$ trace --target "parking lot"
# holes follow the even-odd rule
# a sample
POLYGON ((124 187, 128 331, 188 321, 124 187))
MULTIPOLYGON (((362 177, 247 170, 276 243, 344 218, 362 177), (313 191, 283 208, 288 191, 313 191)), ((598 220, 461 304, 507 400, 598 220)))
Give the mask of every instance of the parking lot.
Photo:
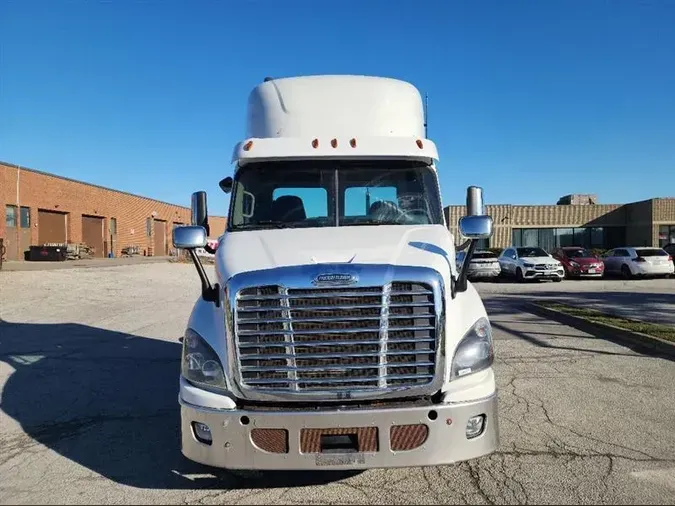
POLYGON ((199 288, 197 273, 189 264, 158 263, 117 267, 0 273, 0 440, 0 503, 42 504, 46 503, 323 504, 537 503, 672 504, 675 500, 675 364, 669 359, 645 354, 523 311, 523 301, 546 298, 579 301, 666 322, 675 315, 675 279, 565 281, 561 283, 477 283, 493 323, 500 405, 501 449, 489 457, 452 466, 343 473, 271 473, 247 482, 188 461, 180 455, 177 394, 181 335, 199 288))

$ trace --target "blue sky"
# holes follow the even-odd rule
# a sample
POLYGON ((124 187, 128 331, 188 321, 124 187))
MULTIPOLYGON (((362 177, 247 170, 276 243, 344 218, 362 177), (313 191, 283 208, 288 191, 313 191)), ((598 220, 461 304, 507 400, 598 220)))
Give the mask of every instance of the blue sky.
POLYGON ((434 2, 291 0, 112 1, 4 0, 0 2, 0 160, 186 205, 193 190, 207 189, 212 214, 225 214, 226 198, 217 187, 218 180, 231 172, 230 159, 233 146, 244 134, 245 106, 249 90, 267 76, 332 73, 373 74, 407 79, 429 95, 429 136, 438 144, 441 160, 439 166, 444 205, 463 203, 467 184, 483 185, 487 203, 555 203, 558 197, 573 192, 596 192, 601 202, 614 203, 675 194, 675 2, 622 0, 472 1, 439 0, 434 2))

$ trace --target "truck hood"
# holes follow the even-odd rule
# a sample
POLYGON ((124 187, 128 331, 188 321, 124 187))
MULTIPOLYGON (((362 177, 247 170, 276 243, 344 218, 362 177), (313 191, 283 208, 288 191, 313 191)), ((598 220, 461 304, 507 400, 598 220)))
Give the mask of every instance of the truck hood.
POLYGON ((330 263, 383 264, 432 267, 447 277, 450 271, 456 273, 453 235, 442 225, 405 226, 397 225, 376 226, 309 228, 233 232, 227 232, 221 237, 217 253, 217 269, 222 282, 239 273, 279 267, 330 263))

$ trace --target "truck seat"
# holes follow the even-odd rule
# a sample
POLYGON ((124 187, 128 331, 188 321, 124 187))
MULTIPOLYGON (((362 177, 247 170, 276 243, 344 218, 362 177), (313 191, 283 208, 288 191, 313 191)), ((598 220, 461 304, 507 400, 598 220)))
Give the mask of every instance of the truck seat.
POLYGON ((272 218, 283 222, 288 222, 301 221, 306 219, 306 213, 302 199, 296 196, 289 195, 285 195, 279 197, 273 201, 271 210, 272 218))
POLYGON ((368 212, 368 216, 378 221, 390 222, 395 221, 400 217, 400 212, 397 205, 389 201, 376 201, 370 205, 368 212))

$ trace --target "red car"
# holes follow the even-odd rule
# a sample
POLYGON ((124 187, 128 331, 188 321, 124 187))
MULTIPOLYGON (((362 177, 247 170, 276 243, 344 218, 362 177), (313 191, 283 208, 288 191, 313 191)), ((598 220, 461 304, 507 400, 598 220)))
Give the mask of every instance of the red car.
POLYGON ((605 267, 604 262, 599 258, 586 249, 581 247, 564 247, 558 248, 552 251, 552 256, 561 262, 564 268, 567 277, 591 277, 600 278, 604 275, 605 267))

